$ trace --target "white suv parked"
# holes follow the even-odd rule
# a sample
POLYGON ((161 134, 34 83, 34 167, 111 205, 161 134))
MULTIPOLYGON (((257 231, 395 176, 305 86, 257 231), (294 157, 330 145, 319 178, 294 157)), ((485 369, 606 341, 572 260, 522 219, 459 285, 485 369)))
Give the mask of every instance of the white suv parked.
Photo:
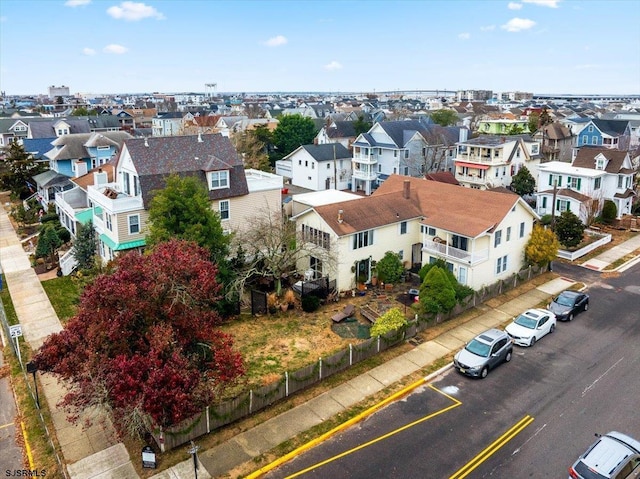
POLYGON ((569 470, 569 479, 623 479, 640 477, 640 442, 622 433, 613 431, 603 435, 597 435, 598 439, 574 464, 569 470))

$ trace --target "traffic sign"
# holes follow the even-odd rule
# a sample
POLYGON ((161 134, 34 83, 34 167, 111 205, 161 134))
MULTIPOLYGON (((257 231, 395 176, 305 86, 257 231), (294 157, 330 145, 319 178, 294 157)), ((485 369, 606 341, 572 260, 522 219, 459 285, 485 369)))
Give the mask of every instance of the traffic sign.
POLYGON ((13 338, 17 338, 23 335, 21 325, 11 325, 9 328, 10 332, 10 336, 13 338))

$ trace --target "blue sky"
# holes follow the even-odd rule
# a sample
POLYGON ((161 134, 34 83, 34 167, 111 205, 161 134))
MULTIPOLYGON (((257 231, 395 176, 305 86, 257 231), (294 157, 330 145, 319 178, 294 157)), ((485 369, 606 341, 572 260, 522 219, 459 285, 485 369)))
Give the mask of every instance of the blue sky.
POLYGON ((496 91, 530 91, 536 93, 585 93, 640 94, 640 0, 539 0, 493 1, 488 0, 410 1, 268 1, 133 1, 73 0, 63 1, 0 0, 0 89, 8 94, 45 94, 49 85, 69 85, 71 93, 182 92, 205 92, 204 83, 217 83, 219 92, 316 91, 337 92, 373 92, 420 89, 484 89, 496 91))

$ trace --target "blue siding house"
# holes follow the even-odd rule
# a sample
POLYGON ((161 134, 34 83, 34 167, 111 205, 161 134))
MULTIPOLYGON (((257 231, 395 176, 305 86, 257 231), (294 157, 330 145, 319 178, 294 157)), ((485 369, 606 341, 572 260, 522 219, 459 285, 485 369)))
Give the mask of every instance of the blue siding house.
POLYGON ((578 148, 584 146, 594 146, 627 151, 630 143, 631 130, 630 125, 628 120, 613 120, 593 119, 577 132, 577 141, 576 145, 578 148))

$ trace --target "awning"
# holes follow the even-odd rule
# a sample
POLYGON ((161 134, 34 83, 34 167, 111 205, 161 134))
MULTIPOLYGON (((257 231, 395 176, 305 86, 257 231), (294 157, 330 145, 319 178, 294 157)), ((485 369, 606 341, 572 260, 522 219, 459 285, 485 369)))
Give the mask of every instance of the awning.
POLYGON ((82 211, 76 213, 75 216, 76 220, 82 224, 86 225, 87 224, 91 221, 92 221, 93 215, 93 211, 90 207, 89 209, 82 211))
POLYGON ((141 247, 146 245, 145 239, 140 239, 122 243, 117 243, 115 242, 104 233, 100 235, 100 240, 104 243, 110 248, 115 251, 121 251, 134 248, 141 247))
POLYGON ((485 170, 489 169, 490 165, 472 163, 462 162, 455 161, 456 166, 458 166, 465 167, 478 169, 485 170))

